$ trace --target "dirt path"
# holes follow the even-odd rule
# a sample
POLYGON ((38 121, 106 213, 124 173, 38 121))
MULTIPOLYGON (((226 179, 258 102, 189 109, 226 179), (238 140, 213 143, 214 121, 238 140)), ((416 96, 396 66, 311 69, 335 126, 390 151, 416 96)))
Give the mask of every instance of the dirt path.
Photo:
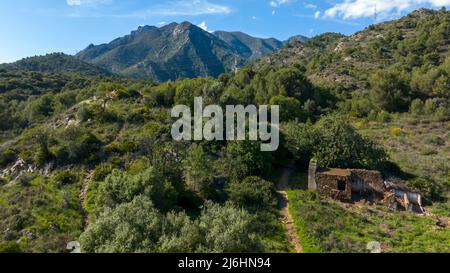
POLYGON ((288 238, 291 242, 295 249, 295 253, 304 253, 294 225, 293 219, 289 211, 289 204, 288 195, 286 191, 288 187, 288 183, 289 179, 293 172, 295 163, 291 161, 288 166, 284 169, 281 177, 279 183, 278 187, 280 199, 280 203, 281 215, 283 217, 283 221, 285 225, 288 238))
POLYGON ((93 173, 93 171, 90 171, 83 179, 83 181, 79 197, 79 201, 81 206, 84 219, 84 225, 86 228, 89 224, 89 217, 87 208, 87 204, 86 202, 88 190, 92 179, 93 173))

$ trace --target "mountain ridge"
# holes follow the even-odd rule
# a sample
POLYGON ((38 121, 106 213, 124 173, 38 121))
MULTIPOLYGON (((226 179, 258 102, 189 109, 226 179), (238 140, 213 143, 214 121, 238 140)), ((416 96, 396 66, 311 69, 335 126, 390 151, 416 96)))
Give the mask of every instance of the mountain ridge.
POLYGON ((0 64, 0 69, 17 71, 18 70, 24 70, 33 72, 52 73, 76 73, 88 76, 100 75, 107 76, 114 76, 114 74, 105 69, 78 59, 73 56, 62 53, 51 53, 49 54, 29 57, 10 63, 6 63, 0 64))
POLYGON ((212 34, 189 22, 171 23, 162 27, 148 26, 142 26, 127 35, 117 38, 110 42, 98 45, 91 45, 74 56, 81 60, 103 67, 112 72, 125 76, 130 76, 140 78, 152 78, 158 81, 174 80, 178 78, 191 78, 201 76, 210 76, 215 77, 226 72, 231 72, 253 61, 276 51, 283 46, 283 42, 270 38, 266 39, 253 37, 241 32, 233 32, 217 31, 212 34))

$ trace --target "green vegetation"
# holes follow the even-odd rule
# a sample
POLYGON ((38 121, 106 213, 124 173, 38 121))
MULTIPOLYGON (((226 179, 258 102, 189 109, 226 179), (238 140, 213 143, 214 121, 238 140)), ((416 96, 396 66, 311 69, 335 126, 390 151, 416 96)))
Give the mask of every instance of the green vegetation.
POLYGON ((436 220, 432 217, 421 217, 407 212, 392 212, 381 206, 345 206, 337 202, 320 197, 314 193, 300 190, 289 191, 290 205, 290 210, 293 216, 298 233, 306 252, 341 252, 345 253, 368 252, 367 244, 373 241, 381 242, 383 252, 406 253, 439 252, 449 252, 448 243, 450 236, 450 230, 445 228, 436 228, 436 220))
POLYGON ((48 54, 44 56, 39 56, 26 58, 11 64, 4 64, 0 65, 0 69, 19 71, 29 71, 47 73, 72 73, 81 74, 87 76, 95 76, 97 75, 112 76, 113 74, 102 68, 89 64, 78 59, 72 56, 67 55, 62 53, 54 53, 52 54, 48 54))
MULTIPOLYGON (((227 55, 228 45, 188 24, 166 26, 170 34, 175 27, 189 28, 194 32, 190 47, 221 53, 223 63, 216 63, 213 55, 206 55, 205 71, 192 71, 193 65, 176 66, 171 60, 193 57, 174 52, 177 42, 167 44, 164 60, 159 60, 158 79, 175 79, 164 83, 126 78, 111 77, 94 67, 60 54, 28 59, 0 70, 0 234, 0 252, 65 252, 67 242, 80 240, 84 251, 93 252, 292 252, 279 215, 276 188, 280 170, 293 158, 299 171, 289 183, 292 215, 304 248, 312 252, 364 252, 367 242, 375 240, 382 242, 385 252, 448 252, 449 231, 436 226, 434 218, 390 211, 380 206, 346 205, 325 199, 306 191, 305 170, 311 158, 316 157, 323 167, 364 168, 375 169, 394 175, 424 195, 427 208, 438 216, 449 216, 450 167, 449 163, 449 60, 448 51, 449 12, 421 10, 401 19, 373 26, 350 37, 328 33, 304 42, 295 40, 277 53, 253 63, 232 74, 220 74, 235 64, 235 54, 227 55), (170 134, 171 124, 170 109, 177 104, 192 106, 195 96, 202 96, 205 104, 281 105, 281 144, 278 152, 262 153, 259 142, 246 141, 174 142, 170 134), (219 77, 185 79, 199 74, 219 77), (54 73, 63 70, 70 73, 54 73)), ((136 69, 141 56, 127 55, 117 64, 100 53, 100 47, 91 46, 77 56, 108 68, 112 65, 122 68, 121 75, 141 77, 146 76, 136 69)), ((146 27, 131 35, 148 42, 154 29, 146 27)), ((154 39, 155 46, 165 44, 164 39, 154 39)), ((240 35, 235 35, 224 39, 245 39, 240 35)), ((274 41, 265 41, 264 48, 268 48, 274 41)), ((157 53, 145 48, 146 56, 157 53)), ((249 48, 256 45, 246 41, 249 48)))
POLYGON ((347 120, 341 116, 332 115, 319 120, 315 125, 292 123, 287 124, 284 130, 287 148, 292 152, 292 154, 305 164, 308 164, 312 157, 317 158, 322 167, 363 168, 383 170, 388 164, 387 156, 382 148, 378 147, 372 140, 362 137, 347 120))
POLYGON ((396 114, 389 123, 383 123, 373 122, 367 123, 359 129, 361 134, 378 140, 385 148, 390 157, 406 174, 404 174, 404 181, 411 186, 419 190, 429 199, 439 201, 445 200, 448 195, 450 189, 448 181, 448 171, 450 170, 449 155, 449 145, 448 140, 449 124, 434 120, 434 118, 417 117, 406 114, 396 114))
POLYGON ((106 210, 93 225, 89 226, 81 237, 81 243, 85 252, 110 252, 114 253, 147 252, 177 253, 182 252, 212 252, 224 253, 252 252, 259 250, 254 239, 255 234, 251 233, 251 216, 245 211, 229 204, 222 206, 207 203, 198 220, 192 221, 185 213, 170 213, 162 216, 153 206, 149 198, 137 196, 131 203, 124 203, 113 209, 106 210))

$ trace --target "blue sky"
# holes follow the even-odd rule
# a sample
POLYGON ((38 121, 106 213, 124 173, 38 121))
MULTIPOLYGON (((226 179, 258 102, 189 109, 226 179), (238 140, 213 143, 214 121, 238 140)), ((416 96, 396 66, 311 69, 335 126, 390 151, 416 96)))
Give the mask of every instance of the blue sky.
POLYGON ((54 52, 64 52, 72 55, 91 43, 98 44, 108 42, 116 38, 127 34, 141 25, 154 25, 159 26, 172 22, 190 21, 210 31, 219 30, 233 31, 238 30, 259 37, 273 37, 282 40, 297 34, 312 36, 329 31, 351 34, 375 22, 375 9, 377 13, 377 21, 397 18, 413 10, 421 7, 438 8, 442 6, 450 7, 450 0, 324 0, 320 1, 304 0, 38 0, 16 0, 12 1, 0 1, 0 63, 14 61, 25 57, 54 52))

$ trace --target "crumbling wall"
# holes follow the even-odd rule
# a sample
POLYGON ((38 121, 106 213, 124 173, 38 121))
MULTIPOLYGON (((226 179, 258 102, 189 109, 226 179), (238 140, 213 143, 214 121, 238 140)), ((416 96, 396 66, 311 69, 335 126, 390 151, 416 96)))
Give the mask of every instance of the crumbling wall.
POLYGON ((312 159, 310 163, 308 173, 308 189, 314 191, 318 190, 317 189, 316 177, 318 166, 318 164, 317 160, 312 159))
POLYGON ((318 173, 316 176, 317 192, 321 195, 328 196, 334 199, 344 201, 350 201, 352 196, 352 192, 350 176, 342 176, 332 175, 324 173, 318 173), (340 183, 345 185, 345 189, 339 189, 339 185, 340 183))
POLYGON ((336 200, 347 202, 357 201, 362 199, 376 202, 380 201, 390 208, 396 210, 405 210, 420 213, 425 213, 423 207, 420 193, 412 191, 407 187, 398 182, 390 181, 388 177, 385 182, 382 172, 358 169, 323 169, 319 170, 317 161, 312 159, 309 166, 308 181, 308 187, 310 190, 317 191, 320 195, 327 196, 336 200))
POLYGON ((351 169, 352 176, 351 177, 353 194, 356 194, 362 196, 373 198, 377 200, 382 200, 386 191, 387 191, 382 174, 377 171, 373 171, 357 169, 351 169))

